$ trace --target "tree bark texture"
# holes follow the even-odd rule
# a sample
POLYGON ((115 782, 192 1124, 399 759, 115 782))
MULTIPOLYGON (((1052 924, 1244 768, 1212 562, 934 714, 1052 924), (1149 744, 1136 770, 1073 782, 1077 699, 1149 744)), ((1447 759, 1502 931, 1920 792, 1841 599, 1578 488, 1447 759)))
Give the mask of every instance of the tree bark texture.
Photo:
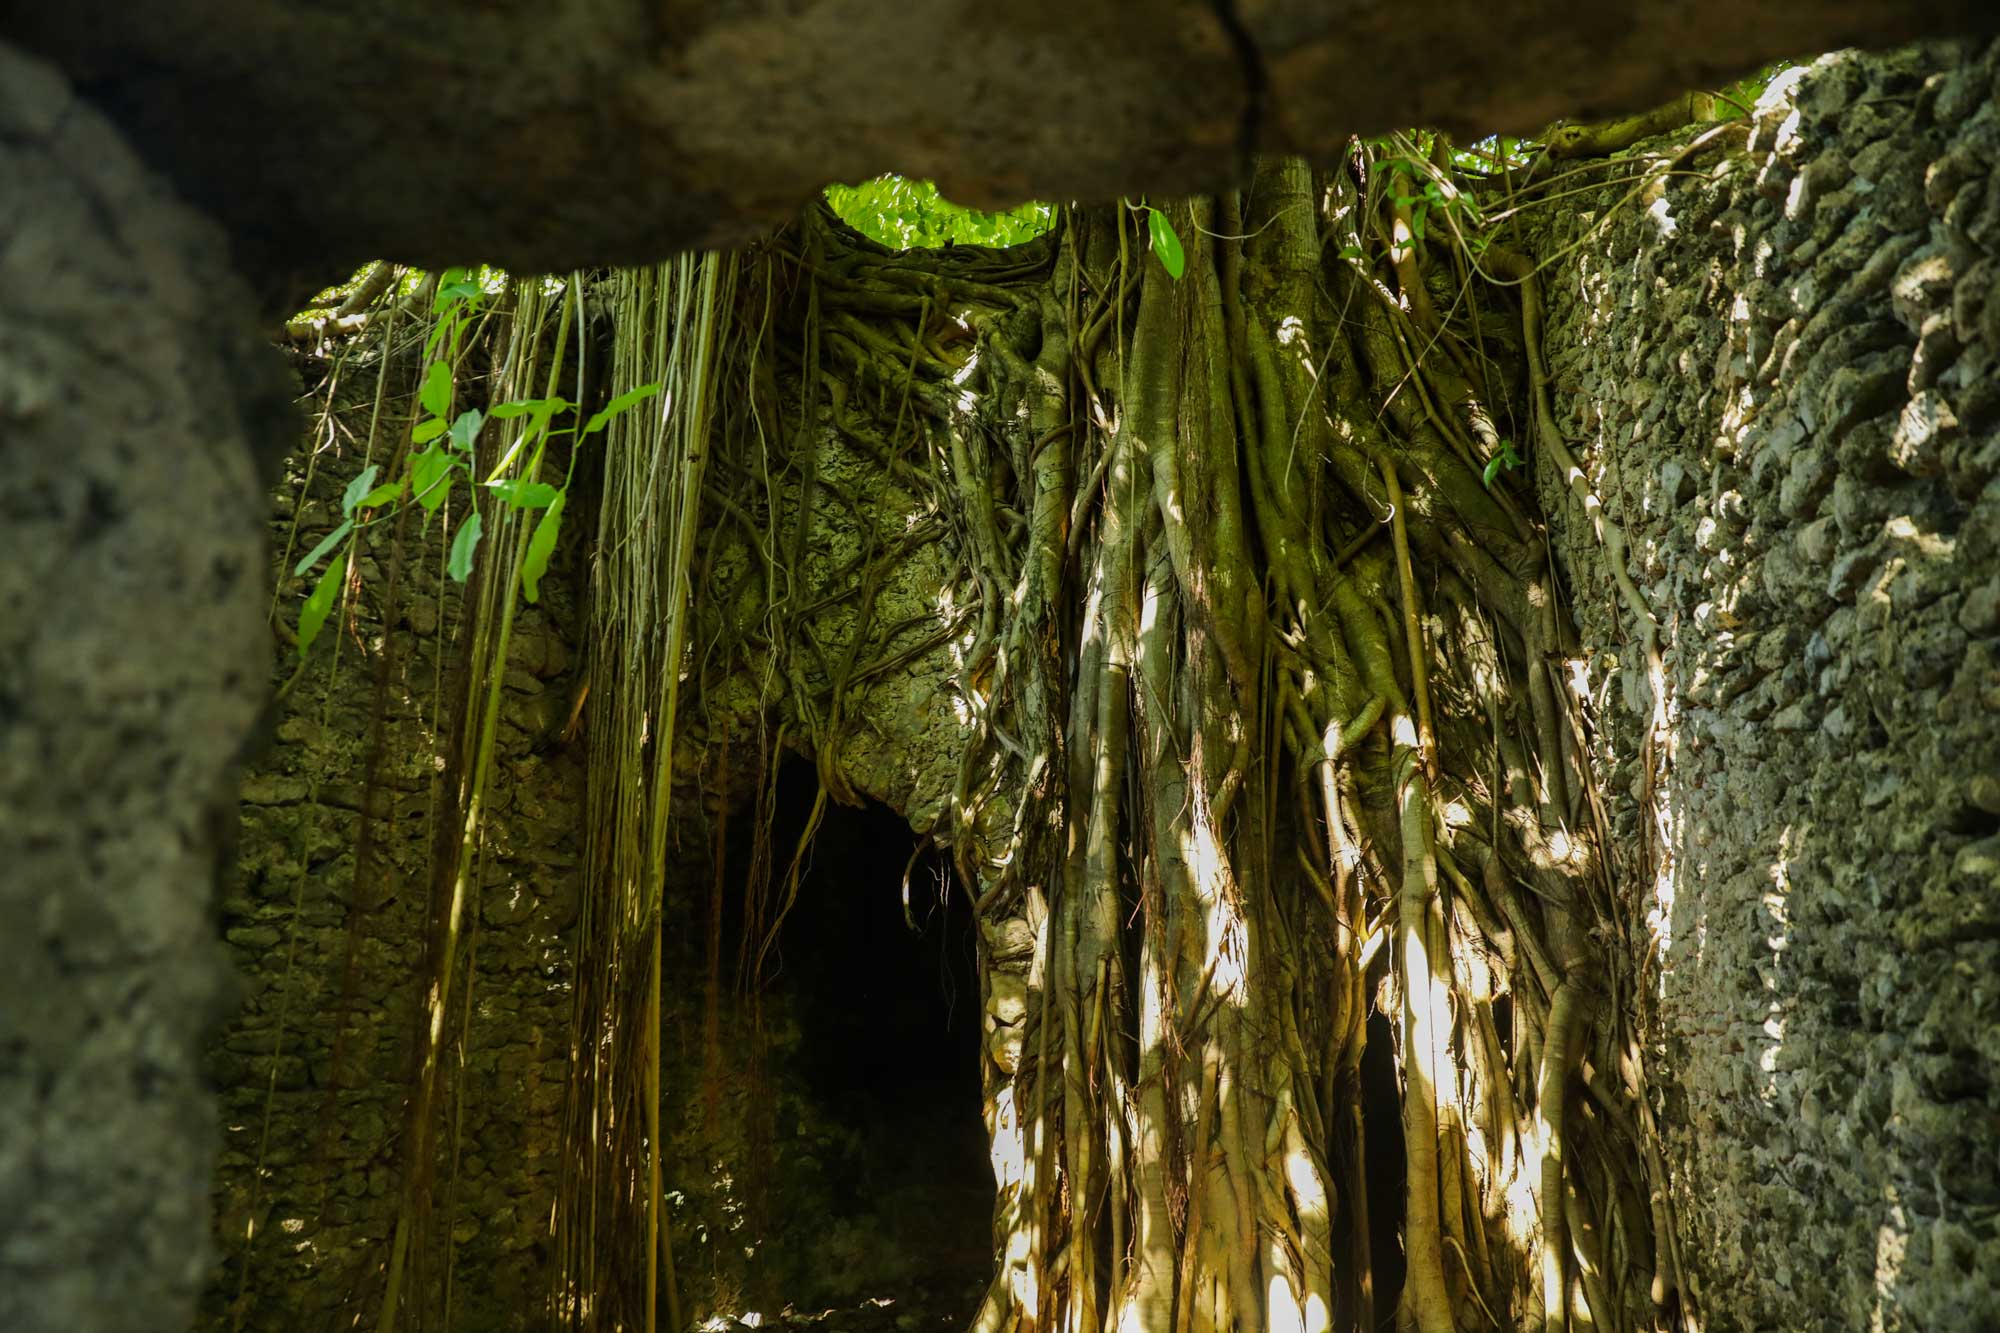
MULTIPOLYGON (((812 751, 831 799, 856 799, 843 758, 862 699, 913 653, 945 656, 957 705, 957 780, 922 830, 951 846, 976 904, 988 1014, 985 1102, 998 1182, 995 1273, 978 1329, 1348 1329, 1386 1318, 1433 1333, 1495 1317, 1524 1326, 1646 1328, 1686 1310, 1676 1277, 1656 1272, 1647 1136, 1621 1115, 1643 1086, 1585 1088, 1580 1068, 1609 1069, 1635 1036, 1600 996, 1625 976, 1580 728, 1561 664, 1574 653, 1531 503, 1508 481, 1483 482, 1480 432, 1533 414, 1519 303, 1503 289, 1448 291, 1446 241, 1424 252, 1397 226, 1396 170, 1374 149, 1323 172, 1296 158, 1265 161, 1248 188, 1170 210, 1187 262, 1177 277, 1148 249, 1144 216, 1125 208, 1073 211, 1061 231, 1015 250, 889 255, 818 211, 745 263, 747 303, 721 317, 736 405, 713 450, 691 718, 738 710, 728 732, 812 751), (914 546, 934 543, 950 561, 933 616, 884 624, 874 598, 914 546), (1372 1012, 1390 1018, 1399 1117, 1369 1120, 1360 1072, 1372 1012), (1370 1216, 1398 1231, 1408 1276, 1397 1293, 1375 1289, 1370 1216), (1369 1198, 1369 1144, 1405 1144, 1406 1179, 1369 1198), (856 462, 912 499, 913 514, 857 490, 856 462), (1403 284, 1440 280, 1428 323, 1403 284)), ((795 895, 781 847, 763 857, 767 885, 746 916, 769 940, 795 895)))

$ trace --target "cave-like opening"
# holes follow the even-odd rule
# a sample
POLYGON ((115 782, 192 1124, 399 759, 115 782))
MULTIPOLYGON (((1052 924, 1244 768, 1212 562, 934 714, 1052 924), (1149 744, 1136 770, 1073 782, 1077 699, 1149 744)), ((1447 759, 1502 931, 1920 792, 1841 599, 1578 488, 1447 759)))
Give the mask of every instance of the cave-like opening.
MULTIPOLYGON (((811 1212, 785 1224, 800 1289, 784 1293, 795 1310, 842 1305, 912 1327, 964 1326, 990 1277, 993 1180, 981 1111, 981 1005, 970 904, 946 857, 920 841, 903 818, 881 803, 855 808, 828 802, 806 853, 795 901, 781 924, 765 984, 766 1009, 794 1026, 770 1070, 778 1110, 771 1147, 781 1179, 811 1174, 811 1212), (816 1162, 784 1161, 802 1139, 805 1120, 839 1127, 816 1162)), ((811 763, 792 758, 778 772, 769 836, 775 853, 773 894, 782 897, 785 862, 808 824, 819 785, 811 763)))
POLYGON ((1375 1010, 1367 1020, 1367 1039, 1361 1062, 1362 1114, 1369 1133, 1362 1173, 1368 1197, 1369 1251, 1375 1328, 1389 1327, 1400 1300, 1407 1270, 1403 1248, 1406 1162, 1401 1120, 1401 1094, 1395 1055, 1393 1026, 1386 1015, 1375 1010))

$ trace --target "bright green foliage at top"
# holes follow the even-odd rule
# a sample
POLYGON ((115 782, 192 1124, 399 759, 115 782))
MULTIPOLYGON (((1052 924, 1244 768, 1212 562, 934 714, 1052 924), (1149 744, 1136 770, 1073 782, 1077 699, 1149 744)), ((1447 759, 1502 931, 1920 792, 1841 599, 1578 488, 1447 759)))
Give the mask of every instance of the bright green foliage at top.
POLYGON ((1002 247, 1023 243, 1049 230, 1055 222, 1055 206, 1033 201, 1001 213, 987 213, 957 205, 942 197, 933 183, 890 174, 854 185, 827 186, 826 197, 836 214, 862 234, 891 249, 933 248, 956 244, 1002 247))

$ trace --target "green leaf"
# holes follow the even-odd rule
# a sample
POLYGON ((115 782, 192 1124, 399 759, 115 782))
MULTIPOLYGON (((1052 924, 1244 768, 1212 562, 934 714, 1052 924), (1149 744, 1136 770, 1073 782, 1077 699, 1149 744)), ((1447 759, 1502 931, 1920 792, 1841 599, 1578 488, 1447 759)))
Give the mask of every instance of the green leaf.
POLYGON ((460 414, 451 425, 449 433, 451 443, 461 450, 470 450, 475 439, 483 424, 483 414, 476 408, 471 408, 460 414))
POLYGON ((434 446, 429 450, 413 458, 411 464, 411 487, 417 501, 429 512, 435 512, 448 495, 455 462, 451 455, 434 446))
POLYGON ((531 604, 538 601, 540 580, 547 568, 553 553, 560 528, 562 514, 566 501, 566 493, 558 493, 537 524, 527 548, 522 571, 522 588, 524 597, 531 604))
POLYGON ((412 431, 412 443, 425 444, 445 433, 448 425, 441 417, 430 417, 419 423, 412 431))
POLYGON ((476 507, 461 525, 453 540, 448 557, 447 572, 454 581, 464 583, 471 573, 474 554, 479 543, 482 531, 482 519, 476 507))
POLYGON ((455 310, 445 314, 437 320, 426 340, 423 354, 427 358, 432 356, 439 343, 444 341, 449 334, 455 340, 460 321, 455 310))
POLYGON ((1510 439, 1502 438, 1499 451, 1488 462, 1482 472, 1482 482, 1489 490, 1494 479, 1502 469, 1513 469, 1523 465, 1523 461, 1515 451, 1510 439))
POLYGON ((513 507, 521 509, 543 509, 551 505, 561 493, 556 487, 547 483, 530 481, 523 477, 488 482, 487 486, 503 501, 513 507))
POLYGON ((301 560, 294 567, 294 576, 303 576, 328 553, 349 535, 354 525, 351 519, 344 521, 317 545, 301 560))
POLYGON ((1341 248, 1338 253, 1338 258, 1359 261, 1365 257, 1364 252, 1361 247, 1354 245, 1349 245, 1341 248))
POLYGON ((371 464, 360 474, 351 480, 344 492, 342 502, 343 515, 351 515, 364 496, 368 494, 381 470, 379 466, 371 464))
POLYGON ((463 267, 453 267, 440 274, 438 287, 434 302, 433 313, 442 313, 457 303, 483 295, 483 290, 478 283, 470 279, 468 270, 463 267))
POLYGON ((389 503, 399 498, 404 492, 406 483, 401 480, 382 484, 371 491, 358 502, 356 507, 360 509, 372 508, 389 503))
POLYGON ((1185 257, 1179 238, 1163 212, 1156 208, 1148 207, 1148 220, 1151 248, 1171 277, 1177 281, 1185 272, 1185 257))
POLYGON ((534 413, 549 416, 562 409, 572 405, 565 400, 557 396, 556 398, 514 401, 493 407, 488 414, 495 419, 510 419, 534 413))
POLYGON ((300 614, 298 630, 298 655, 303 660, 327 620, 346 572, 344 562, 336 561, 328 567, 303 605, 300 614))
POLYGON ((653 383, 630 390, 612 399, 605 407, 590 418, 584 429, 586 435, 602 429, 618 416, 636 404, 660 392, 661 384, 653 383))
POLYGON ((453 387, 450 366, 441 360, 430 363, 420 394, 421 406, 433 416, 443 418, 449 416, 453 387))
POLYGON ((1429 205, 1426 201, 1419 201, 1412 212, 1411 229, 1414 238, 1420 241, 1425 238, 1426 216, 1429 205))

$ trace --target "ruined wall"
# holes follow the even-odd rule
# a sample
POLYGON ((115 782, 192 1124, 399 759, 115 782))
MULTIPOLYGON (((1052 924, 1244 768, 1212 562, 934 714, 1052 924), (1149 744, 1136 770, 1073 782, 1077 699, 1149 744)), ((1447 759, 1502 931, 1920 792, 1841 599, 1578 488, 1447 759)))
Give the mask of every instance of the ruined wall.
MULTIPOLYGON (((345 626, 330 623, 296 681, 296 654, 275 638, 273 673, 281 695, 274 740, 245 779, 237 859, 224 881, 220 921, 239 980, 241 1004, 210 1047, 206 1072, 221 1091, 224 1136, 215 1204, 223 1262, 211 1276, 199 1328, 339 1328, 371 1322, 397 1212, 405 1099, 412 1085, 425 967, 432 845, 444 792, 462 594, 442 573, 443 528, 410 522, 394 604, 389 603, 393 524, 365 528, 345 626), (379 767, 370 786, 371 718, 382 716, 379 767), (362 839, 363 803, 372 801, 369 837, 362 839)), ((579 748, 561 744, 577 657, 573 593, 560 560, 539 607, 523 608, 514 629, 487 825, 489 855, 475 904, 465 973, 475 1014, 457 1083, 456 1132, 440 1136, 456 1170, 441 1170, 432 1206, 455 1246, 454 1327, 502 1330, 531 1326, 544 1296, 547 1223, 563 1109, 570 1011, 567 933, 576 916, 583 772, 579 748)), ((379 352, 357 343, 335 364, 302 362, 308 380, 338 374, 337 411, 286 464, 269 530, 278 581, 275 622, 291 626, 310 580, 290 576, 290 565, 339 522, 341 492, 365 465, 379 352)), ((408 364, 391 365, 375 462, 409 423, 408 364)))
MULTIPOLYGON (((411 521, 392 602, 392 525, 366 529, 345 630, 327 629, 295 681, 296 654, 274 638, 275 732, 245 781, 237 855, 224 883, 220 920, 242 1001, 205 1056, 225 1112, 215 1224, 222 1260, 210 1274, 199 1329, 321 1328, 373 1322, 399 1203, 404 1107, 414 1082, 433 856, 461 653, 461 592, 442 573, 444 530, 411 521), (378 770, 369 783, 372 719, 382 716, 378 770), (372 800, 368 851, 362 852, 362 808, 372 800)), ((964 618, 950 600, 952 558, 925 502, 830 430, 821 437, 802 593, 821 652, 775 682, 739 665, 706 674, 680 717, 675 839, 668 871, 662 1084, 669 1149, 666 1174, 683 1305, 691 1317, 871 1295, 913 1275, 910 1250, 851 1202, 867 1163, 859 1134, 818 1101, 799 1070, 809 1054, 807 1001, 782 978, 754 1009, 737 982, 744 872, 760 777, 759 743, 783 736, 783 753, 813 755, 813 703, 859 633, 857 666, 920 646, 923 650, 846 694, 850 731, 832 766, 853 798, 882 801, 923 829, 935 823, 957 776, 953 642, 931 642, 964 618), (726 884, 714 1053, 704 1043, 711 888, 719 868, 726 884), (894 549, 915 527, 929 531, 883 567, 864 626, 859 555, 894 549)), ((593 537, 596 498, 580 502, 575 544, 559 551, 540 604, 517 611, 487 827, 490 847, 469 967, 474 1005, 454 1140, 446 1129, 433 1204, 455 1244, 452 1330, 540 1328, 553 1262, 549 1210, 557 1197, 586 805, 587 734, 603 710, 584 706, 581 737, 568 728, 588 668, 585 619, 573 573, 593 537)), ((413 368, 404 358, 389 366, 376 454, 364 447, 378 388, 380 340, 363 337, 298 367, 315 394, 334 376, 333 413, 286 463, 269 522, 278 625, 290 627, 310 582, 289 569, 339 522, 344 488, 409 425, 413 368)), ((738 529, 718 529, 702 543, 702 641, 758 612, 755 557, 738 529)), ((802 497, 796 476, 778 488, 776 531, 792 531, 802 497)), ((781 879, 791 845, 776 847, 781 879)))
POLYGON ((1683 1259, 1699 1282, 1711 1328, 1989 1328, 2000 1294, 2000 551, 2000 51, 1942 47, 1877 57, 1831 56, 1776 86, 1726 152, 1697 154, 1661 192, 1629 196, 1632 172, 1544 224, 1543 254, 1577 246, 1545 277, 1557 418, 1631 542, 1631 570, 1659 620, 1668 686, 1664 726, 1647 755, 1645 660, 1589 524, 1545 463, 1539 474, 1589 650, 1599 761, 1632 882, 1653 896, 1630 904, 1638 951, 1657 951, 1660 1048, 1646 1054, 1670 1139, 1683 1259))

